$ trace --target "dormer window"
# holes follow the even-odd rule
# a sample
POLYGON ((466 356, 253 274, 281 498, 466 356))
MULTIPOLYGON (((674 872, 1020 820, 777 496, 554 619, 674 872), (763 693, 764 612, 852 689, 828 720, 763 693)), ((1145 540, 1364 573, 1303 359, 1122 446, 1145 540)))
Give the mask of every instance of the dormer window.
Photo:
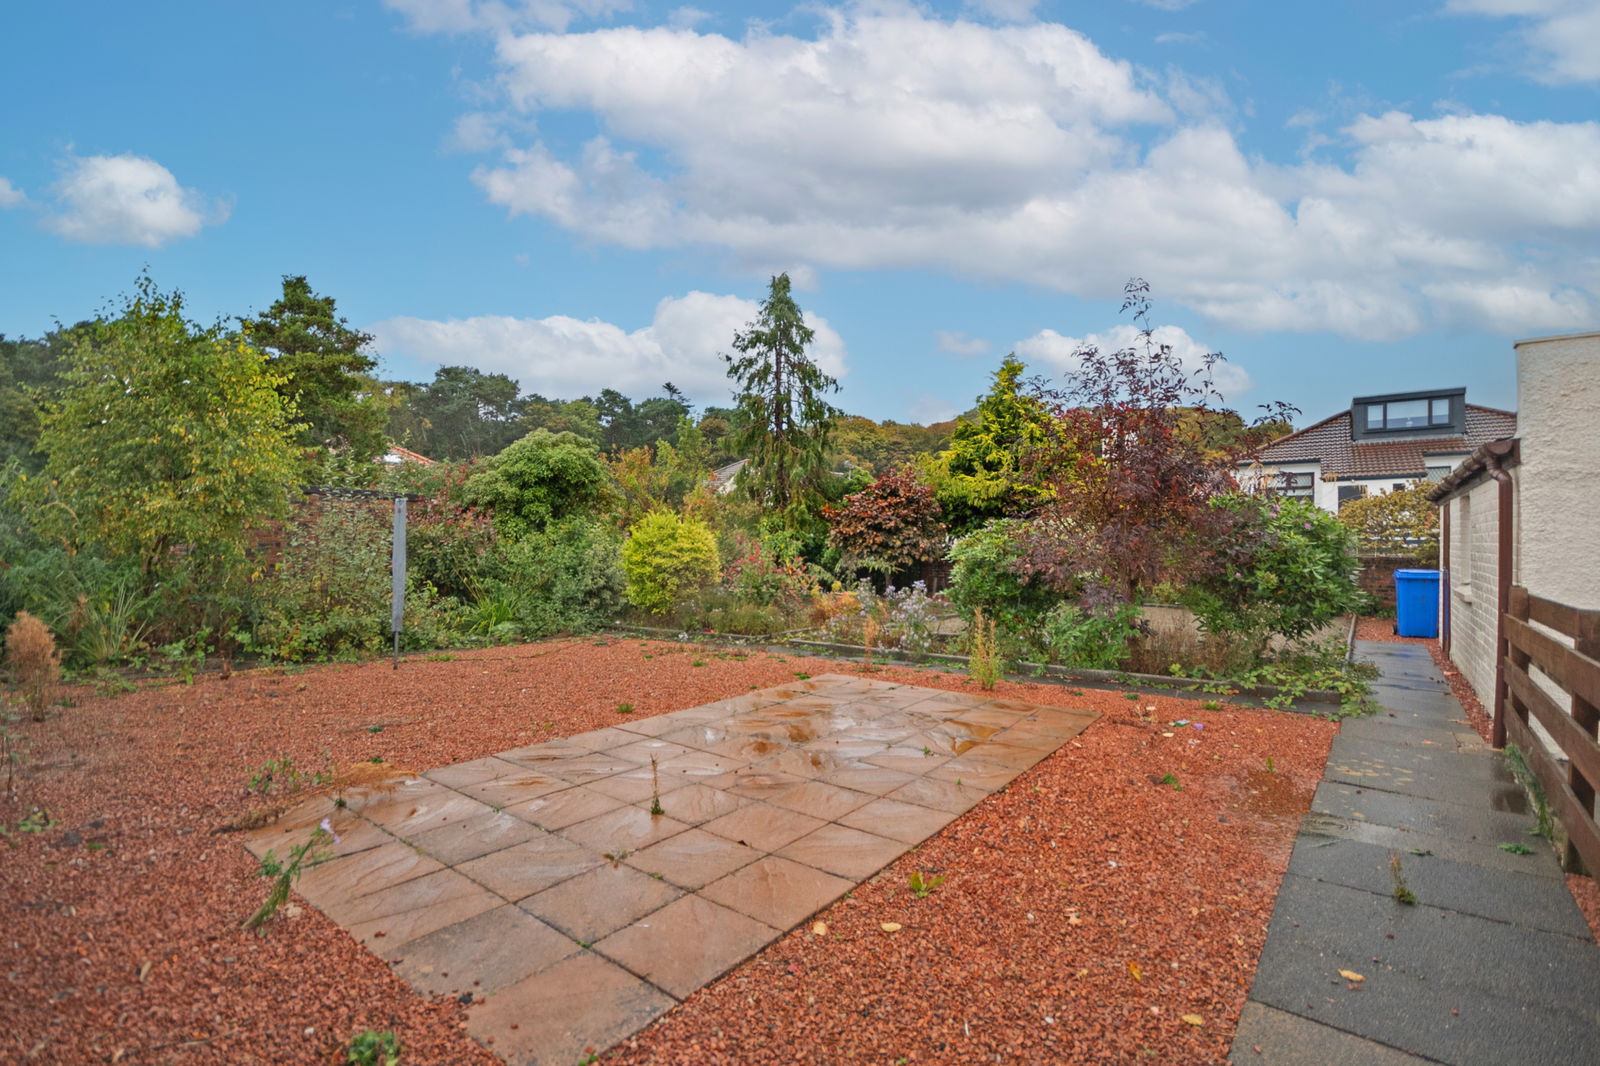
POLYGON ((1431 398, 1367 404, 1365 408, 1366 416, 1366 430, 1380 430, 1420 429, 1430 427, 1446 427, 1450 425, 1450 401, 1448 397, 1431 398))
POLYGON ((1464 389, 1359 397, 1352 402, 1352 437, 1357 440, 1387 436, 1392 434, 1459 435, 1465 431, 1465 412, 1464 389))

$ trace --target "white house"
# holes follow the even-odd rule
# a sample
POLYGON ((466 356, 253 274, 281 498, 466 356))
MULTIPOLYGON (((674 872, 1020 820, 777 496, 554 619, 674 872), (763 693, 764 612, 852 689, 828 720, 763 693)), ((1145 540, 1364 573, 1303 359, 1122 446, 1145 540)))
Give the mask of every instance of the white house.
POLYGON ((1335 514, 1344 501, 1372 494, 1384 494, 1420 479, 1440 480, 1481 445, 1516 434, 1517 414, 1465 402, 1464 387, 1355 397, 1348 409, 1269 444, 1255 461, 1245 464, 1240 479, 1247 487, 1268 488, 1283 495, 1310 499, 1320 508, 1335 514))

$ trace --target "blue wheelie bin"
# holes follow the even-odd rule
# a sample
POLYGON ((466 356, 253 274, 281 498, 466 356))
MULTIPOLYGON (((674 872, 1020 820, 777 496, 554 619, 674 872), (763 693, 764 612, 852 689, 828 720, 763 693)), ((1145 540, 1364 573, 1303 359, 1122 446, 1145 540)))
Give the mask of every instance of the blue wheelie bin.
POLYGON ((1432 569, 1401 569, 1395 571, 1397 615, 1397 634, 1403 637, 1421 637, 1434 638, 1438 637, 1439 591, 1440 571, 1432 569))

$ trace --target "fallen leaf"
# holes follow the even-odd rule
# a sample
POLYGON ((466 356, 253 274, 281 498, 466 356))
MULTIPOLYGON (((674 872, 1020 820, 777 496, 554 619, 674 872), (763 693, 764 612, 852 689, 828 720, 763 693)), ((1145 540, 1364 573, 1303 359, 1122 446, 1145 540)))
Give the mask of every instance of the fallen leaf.
POLYGON ((813 924, 811 931, 815 936, 825 936, 828 931, 828 927, 825 922, 819 921, 813 924))
POLYGON ((1127 963, 1127 968, 1131 976, 1136 980, 1142 980, 1142 971, 1137 963, 1131 961, 1127 963))
POLYGON ((1192 1026, 1201 1026, 1205 1023, 1202 1016, 1195 1014, 1185 1014, 1180 1016, 1182 1020, 1192 1026))
POLYGON ((880 927, 883 931, 891 933, 896 932, 902 929, 902 924, 894 922, 883 922, 880 927))
POLYGON ((1357 982, 1364 981, 1364 976, 1358 973, 1348 970, 1338 970, 1339 975, 1348 981, 1357 982))
POLYGON ((1163 737, 1170 738, 1174 736, 1175 734, 1171 732, 1162 732, 1161 735, 1163 737))

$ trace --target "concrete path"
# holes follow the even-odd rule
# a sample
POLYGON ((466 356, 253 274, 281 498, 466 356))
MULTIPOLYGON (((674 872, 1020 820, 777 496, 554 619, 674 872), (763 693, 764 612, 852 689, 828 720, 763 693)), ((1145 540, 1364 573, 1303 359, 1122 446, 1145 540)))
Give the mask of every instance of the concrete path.
POLYGON ((472 1035, 509 1063, 570 1066, 627 1038, 892 862, 1081 732, 1098 714, 840 675, 824 676, 442 768, 376 788, 349 792, 343 809, 319 796, 247 840, 251 852, 286 854, 326 816, 339 836, 332 859, 306 871, 295 891, 393 965, 420 993, 461 996, 472 1035))
POLYGON ((1355 654, 1380 666, 1375 717, 1345 721, 1296 843, 1230 1057, 1237 1066, 1396 1066, 1423 1062, 1470 1066, 1600 1063, 1600 952, 1566 886, 1551 846, 1536 835, 1526 799, 1499 754, 1481 741, 1422 645, 1360 641, 1355 654), (1415 895, 1413 906, 1396 901, 1400 887, 1415 895))

